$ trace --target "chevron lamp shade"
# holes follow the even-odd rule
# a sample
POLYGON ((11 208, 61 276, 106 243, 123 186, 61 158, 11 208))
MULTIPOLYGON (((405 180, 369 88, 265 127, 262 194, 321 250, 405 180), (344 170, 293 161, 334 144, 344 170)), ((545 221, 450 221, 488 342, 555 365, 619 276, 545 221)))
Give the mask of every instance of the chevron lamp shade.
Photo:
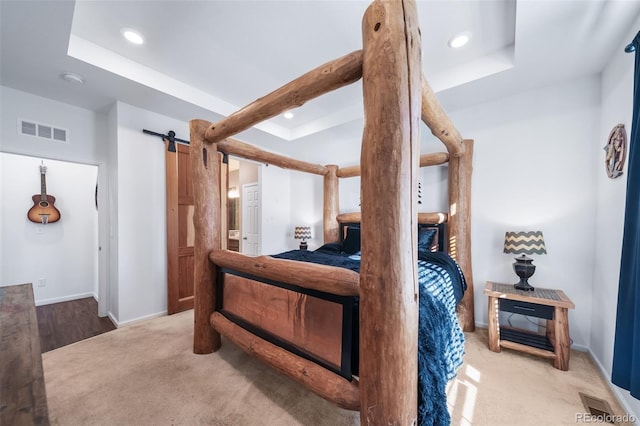
POLYGON ((534 254, 541 255, 546 254, 546 248, 542 232, 540 231, 530 231, 528 232, 506 232, 505 236, 503 253, 512 254, 522 254, 529 255, 534 254))
POLYGON ((296 226, 294 229, 294 239, 298 239, 302 240, 300 244, 300 250, 307 250, 308 247, 306 241, 307 240, 311 239, 311 227, 307 226, 296 226))
POLYGON ((296 239, 307 240, 311 239, 311 227, 307 226, 296 226, 294 230, 294 238, 296 239))

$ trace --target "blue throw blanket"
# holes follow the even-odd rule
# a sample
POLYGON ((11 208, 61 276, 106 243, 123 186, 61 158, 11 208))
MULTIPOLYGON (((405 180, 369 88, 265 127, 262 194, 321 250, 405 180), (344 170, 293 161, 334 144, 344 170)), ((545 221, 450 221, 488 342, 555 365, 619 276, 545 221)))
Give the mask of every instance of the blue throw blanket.
POLYGON ((439 425, 450 425, 450 419, 446 399, 446 383, 454 377, 463 360, 464 350, 464 335, 459 324, 455 310, 466 286, 462 272, 452 259, 443 253, 431 253, 428 257, 420 255, 418 279, 420 285, 419 301, 418 401, 418 420, 420 426, 439 425), (429 257, 431 262, 421 258, 429 257))
MULTIPOLYGON (((446 385, 455 375, 462 362, 464 351, 464 335, 460 327, 455 310, 466 289, 466 281, 457 263, 447 253, 419 251, 418 278, 420 287, 419 298, 418 384, 418 421, 420 426, 443 425, 450 425, 450 416, 447 409, 446 392, 446 385)), ((273 257, 317 263, 341 267, 359 272, 360 263, 359 256, 344 254, 339 243, 332 243, 324 246, 314 252, 295 250, 275 255, 273 257)))

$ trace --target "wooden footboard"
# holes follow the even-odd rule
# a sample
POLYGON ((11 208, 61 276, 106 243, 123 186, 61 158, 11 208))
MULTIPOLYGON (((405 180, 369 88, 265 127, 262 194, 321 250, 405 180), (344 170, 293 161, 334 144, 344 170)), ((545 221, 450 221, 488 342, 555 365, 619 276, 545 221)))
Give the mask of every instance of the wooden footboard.
POLYGON ((342 304, 228 273, 224 273, 221 285, 220 305, 217 309, 230 319, 257 335, 272 339, 287 347, 292 351, 313 359, 335 371, 340 371, 342 366, 343 326, 343 308, 342 304))

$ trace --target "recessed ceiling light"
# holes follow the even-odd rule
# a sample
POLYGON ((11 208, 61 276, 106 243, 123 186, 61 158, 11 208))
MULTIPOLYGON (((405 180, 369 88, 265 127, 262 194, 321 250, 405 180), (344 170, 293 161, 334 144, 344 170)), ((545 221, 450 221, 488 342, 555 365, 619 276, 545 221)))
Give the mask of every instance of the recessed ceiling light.
POLYGON ((284 118, 288 119, 292 119, 294 116, 294 114, 292 112, 288 111, 283 114, 284 118))
POLYGON ((448 45, 452 48, 460 48, 464 46, 470 41, 471 37, 471 33, 469 32, 465 32, 458 34, 450 39, 448 43, 448 45))
POLYGON ((72 73, 68 72, 64 72, 61 76, 64 80, 70 83, 80 84, 84 84, 84 79, 79 75, 72 73))
POLYGON ((131 43, 136 45, 140 45, 144 44, 144 39, 142 35, 138 32, 132 29, 128 28, 123 28, 122 27, 121 32, 125 39, 131 43))

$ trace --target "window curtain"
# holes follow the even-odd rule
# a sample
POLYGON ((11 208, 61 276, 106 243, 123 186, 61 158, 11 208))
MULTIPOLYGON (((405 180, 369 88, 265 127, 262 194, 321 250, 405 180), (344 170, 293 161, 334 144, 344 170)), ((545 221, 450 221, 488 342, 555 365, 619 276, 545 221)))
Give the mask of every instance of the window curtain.
POLYGON ((631 136, 629 146, 629 153, 625 217, 621 260, 616 327, 612 373, 612 382, 617 385, 629 391, 634 398, 640 399, 640 145, 640 80, 640 31, 633 41, 625 50, 629 52, 635 52, 633 108, 631 136))

